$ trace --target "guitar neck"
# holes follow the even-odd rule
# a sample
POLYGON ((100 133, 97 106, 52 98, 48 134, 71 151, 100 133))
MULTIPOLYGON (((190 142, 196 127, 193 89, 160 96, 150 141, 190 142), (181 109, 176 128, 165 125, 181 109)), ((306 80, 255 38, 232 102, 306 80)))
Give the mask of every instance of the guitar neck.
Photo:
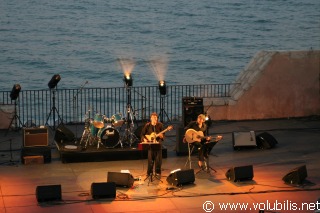
POLYGON ((159 133, 156 134, 156 136, 157 136, 164 133, 170 129, 170 127, 167 128, 159 133))

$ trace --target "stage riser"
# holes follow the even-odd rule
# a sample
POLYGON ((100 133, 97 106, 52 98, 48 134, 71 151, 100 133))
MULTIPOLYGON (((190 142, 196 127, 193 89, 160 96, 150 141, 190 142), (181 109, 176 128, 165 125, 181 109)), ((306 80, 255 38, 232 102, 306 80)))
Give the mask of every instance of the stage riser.
MULTIPOLYGON (((92 162, 111 161, 132 160, 147 159, 147 150, 129 149, 107 149, 105 150, 97 150, 96 152, 91 150, 89 151, 60 151, 60 158, 63 163, 87 162, 92 162)), ((163 158, 167 158, 167 149, 162 149, 162 156, 163 158)))

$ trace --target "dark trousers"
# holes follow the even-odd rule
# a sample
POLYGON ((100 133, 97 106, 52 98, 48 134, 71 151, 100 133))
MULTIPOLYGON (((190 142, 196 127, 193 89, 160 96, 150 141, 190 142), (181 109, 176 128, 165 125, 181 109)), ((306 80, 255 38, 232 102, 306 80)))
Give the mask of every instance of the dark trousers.
POLYGON ((162 156, 162 150, 160 149, 155 149, 149 148, 148 153, 148 166, 147 175, 153 174, 153 168, 155 165, 155 173, 160 174, 161 174, 162 156))
POLYGON ((206 143, 202 142, 204 143, 194 142, 194 144, 198 149, 198 153, 199 161, 204 161, 206 157, 207 159, 208 157, 208 156, 210 153, 213 147, 216 143, 217 142, 206 143))

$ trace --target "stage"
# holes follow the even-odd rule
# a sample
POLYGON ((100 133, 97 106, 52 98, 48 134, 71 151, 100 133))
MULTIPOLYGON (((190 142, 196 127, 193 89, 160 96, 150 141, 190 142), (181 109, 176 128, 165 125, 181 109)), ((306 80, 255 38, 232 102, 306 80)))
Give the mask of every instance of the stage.
MULTIPOLYGON (((75 143, 59 143, 55 142, 57 149, 59 152, 61 161, 64 163, 83 162, 94 162, 109 161, 132 160, 147 159, 148 149, 149 145, 145 144, 141 145, 135 144, 131 147, 127 146, 121 147, 120 145, 113 148, 108 148, 101 144, 98 149, 96 145, 87 146, 87 149, 80 145, 75 145, 75 143)), ((167 148, 163 146, 162 149, 162 157, 167 159, 167 148)))

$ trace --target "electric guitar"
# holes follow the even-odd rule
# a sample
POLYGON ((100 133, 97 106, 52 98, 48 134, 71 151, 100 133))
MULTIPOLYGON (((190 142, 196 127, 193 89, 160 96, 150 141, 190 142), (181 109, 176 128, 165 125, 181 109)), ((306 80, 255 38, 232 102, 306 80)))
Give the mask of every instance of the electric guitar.
POLYGON ((173 126, 171 125, 169 126, 164 130, 159 133, 152 132, 150 135, 145 135, 144 141, 143 142, 159 143, 156 140, 157 137, 161 134, 166 133, 164 132, 169 131, 173 129, 173 126))
POLYGON ((214 142, 217 142, 222 139, 222 136, 220 135, 216 136, 218 137, 204 136, 204 135, 202 131, 197 131, 193 129, 188 129, 185 134, 185 138, 186 142, 190 143, 197 142, 201 142, 201 139, 208 137, 210 137, 210 139, 214 139, 213 143, 214 142))

